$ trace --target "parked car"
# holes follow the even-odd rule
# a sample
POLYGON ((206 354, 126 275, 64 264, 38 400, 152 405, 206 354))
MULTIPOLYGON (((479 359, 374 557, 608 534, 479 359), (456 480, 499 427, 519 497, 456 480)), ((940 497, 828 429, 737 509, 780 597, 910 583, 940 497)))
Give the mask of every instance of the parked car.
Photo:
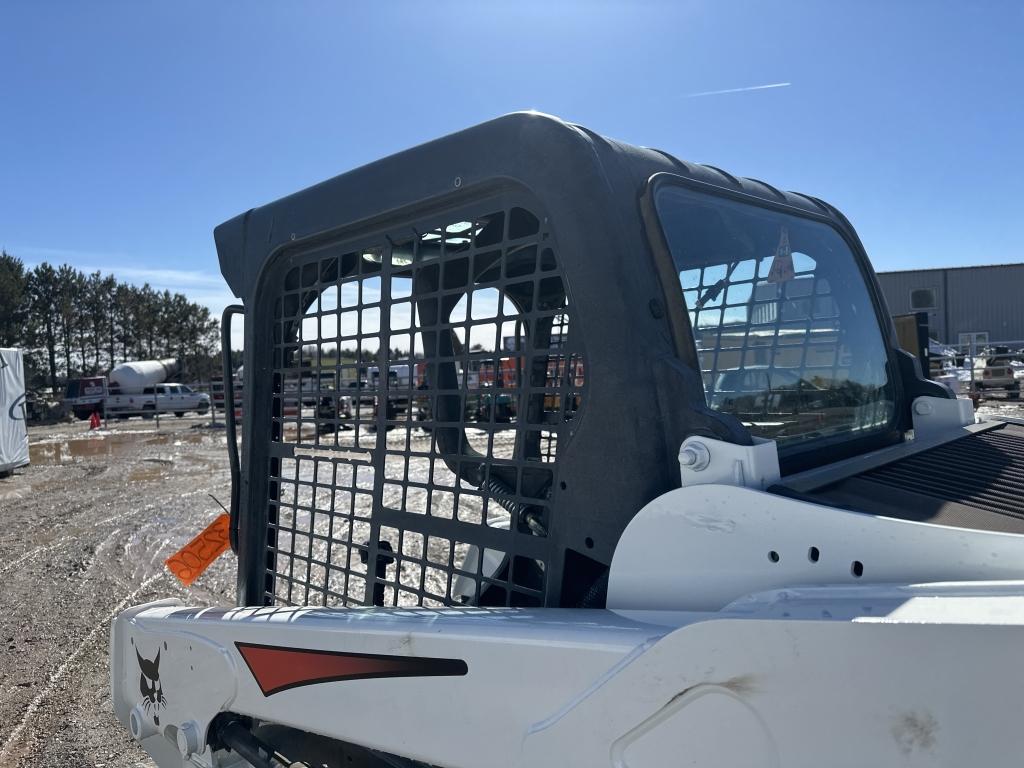
POLYGON ((371 408, 374 406, 375 398, 373 391, 368 382, 364 380, 351 381, 345 388, 349 390, 348 395, 353 406, 367 406, 371 408))
MULTIPOLYGON (((225 389, 222 377, 216 377, 211 383, 212 406, 219 410, 223 410, 225 406, 225 389)), ((242 403, 243 390, 241 382, 235 378, 233 385, 234 400, 236 407, 242 403)))
POLYGON ((352 399, 347 395, 339 393, 330 395, 321 397, 317 403, 316 412, 317 431, 321 433, 326 433, 349 430, 353 427, 345 421, 352 420, 352 399))
POLYGON ((975 384, 980 389, 1004 389, 1008 392, 1010 397, 1019 397, 1020 389, 1020 380, 1015 377, 1015 369, 1008 358, 1001 354, 993 357, 975 359, 975 384))
POLYGON ((102 376, 69 379, 67 383, 63 403, 65 411, 72 414, 80 420, 87 420, 96 411, 102 411, 104 401, 107 396, 107 378, 102 376))
POLYGON ((172 413, 179 418, 190 412, 205 414, 211 409, 211 400, 208 394, 196 392, 186 385, 174 383, 167 383, 143 388, 142 393, 124 394, 112 394, 107 397, 106 404, 107 415, 115 415, 121 418, 127 418, 133 415, 140 415, 144 418, 152 418, 157 413, 172 413))
POLYGON ((479 397, 479 401, 474 414, 475 420, 479 422, 492 422, 492 416, 495 423, 511 423, 515 413, 515 403, 512 395, 506 392, 495 393, 484 391, 479 397))
POLYGON ((785 369, 772 369, 762 366, 749 366, 744 368, 726 370, 719 373, 710 396, 710 407, 737 415, 798 413, 803 410, 828 407, 827 391, 800 377, 796 371, 785 369))
POLYGON ((26 391, 25 406, 25 413, 27 421, 31 423, 40 422, 46 418, 46 406, 43 398, 40 397, 39 393, 33 390, 26 391))

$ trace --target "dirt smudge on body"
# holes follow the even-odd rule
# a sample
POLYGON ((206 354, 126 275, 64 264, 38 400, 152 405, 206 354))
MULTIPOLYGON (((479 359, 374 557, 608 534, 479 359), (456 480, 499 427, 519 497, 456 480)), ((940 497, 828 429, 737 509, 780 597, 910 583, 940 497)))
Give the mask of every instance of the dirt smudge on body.
POLYGON ((891 729, 894 739, 903 754, 909 755, 916 750, 930 750, 934 747, 939 726, 934 717, 928 712, 907 712, 897 717, 891 729))

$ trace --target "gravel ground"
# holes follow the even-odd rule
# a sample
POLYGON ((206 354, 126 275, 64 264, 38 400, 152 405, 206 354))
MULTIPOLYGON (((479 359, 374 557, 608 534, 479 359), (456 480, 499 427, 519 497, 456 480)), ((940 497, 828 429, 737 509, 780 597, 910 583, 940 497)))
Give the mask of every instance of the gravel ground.
POLYGON ((31 465, 0 481, 0 577, 3 581, 0 639, 5 644, 0 660, 0 766, 147 766, 145 756, 112 714, 108 673, 107 649, 111 617, 126 606, 164 597, 179 597, 189 603, 233 604, 235 556, 225 555, 189 589, 184 588, 164 569, 163 560, 209 523, 221 511, 209 494, 225 502, 230 497, 224 431, 209 428, 209 418, 162 419, 158 431, 154 422, 134 419, 91 433, 83 423, 31 428, 31 465))

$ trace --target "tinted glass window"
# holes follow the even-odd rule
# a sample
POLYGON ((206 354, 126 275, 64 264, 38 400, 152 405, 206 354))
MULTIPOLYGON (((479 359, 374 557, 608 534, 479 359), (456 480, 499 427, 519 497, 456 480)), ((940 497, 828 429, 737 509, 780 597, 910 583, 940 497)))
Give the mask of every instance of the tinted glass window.
POLYGON ((147 394, 150 395, 154 394, 154 388, 152 387, 147 387, 143 389, 143 394, 147 394))
POLYGON ((935 309, 936 303, 935 289, 916 289, 911 292, 911 308, 915 310, 935 309))
POLYGON ((699 194, 677 187, 663 187, 657 194, 657 208, 678 274, 696 345, 709 407, 735 415, 757 436, 779 440, 782 447, 844 432, 860 432, 886 427, 894 415, 893 390, 888 374, 886 351, 873 306, 860 271, 844 239, 828 224, 731 200, 699 194))

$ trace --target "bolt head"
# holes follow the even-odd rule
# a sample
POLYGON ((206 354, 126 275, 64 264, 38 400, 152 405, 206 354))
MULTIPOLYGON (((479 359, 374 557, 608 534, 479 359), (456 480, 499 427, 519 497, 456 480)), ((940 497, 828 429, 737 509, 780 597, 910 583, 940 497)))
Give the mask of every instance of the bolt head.
POLYGON ((700 471, 706 468, 710 463, 710 451, 704 443, 698 441, 694 441, 682 446, 679 453, 679 461, 681 466, 686 467, 693 471, 700 471))

